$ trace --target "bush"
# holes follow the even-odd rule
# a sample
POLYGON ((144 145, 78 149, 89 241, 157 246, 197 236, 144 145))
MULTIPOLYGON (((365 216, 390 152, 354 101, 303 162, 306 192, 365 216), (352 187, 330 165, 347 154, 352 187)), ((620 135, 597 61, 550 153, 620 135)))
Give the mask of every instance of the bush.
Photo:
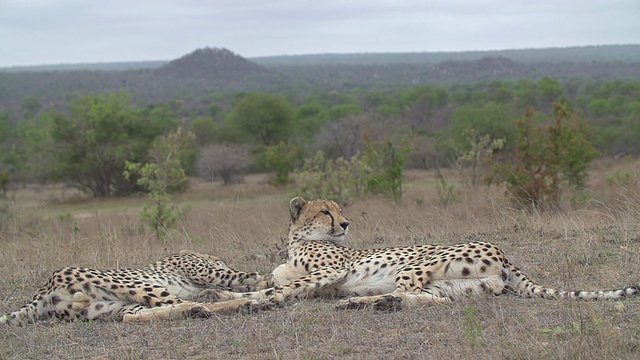
POLYGON ((296 160, 298 157, 298 148, 294 145, 287 145, 282 141, 277 145, 267 147, 267 148, 264 154, 264 163, 266 167, 274 171, 275 175, 271 180, 272 185, 285 185, 291 182, 289 175, 294 168, 296 160))
POLYGON ((314 150, 321 150, 327 158, 336 159, 340 157, 349 159, 363 149, 363 133, 369 133, 376 132, 369 137, 373 137, 381 132, 369 116, 364 115, 356 116, 351 115, 343 118, 330 121, 326 123, 322 130, 317 133, 314 138, 314 150))
POLYGON ((72 98, 69 102, 70 110, 68 116, 54 111, 48 115, 51 128, 50 136, 55 144, 51 149, 55 159, 54 175, 59 179, 69 181, 78 189, 89 192, 98 197, 129 194, 137 190, 134 178, 130 181, 123 177, 125 160, 133 162, 142 162, 157 137, 176 127, 178 121, 171 110, 164 106, 150 107, 146 109, 138 109, 134 107, 131 95, 119 92, 110 94, 89 95, 72 98))
POLYGON ((181 164, 180 159, 181 152, 193 138, 193 134, 183 132, 181 127, 166 137, 161 136, 154 144, 149 153, 151 161, 145 164, 126 161, 124 175, 126 179, 136 178, 137 184, 148 190, 147 201, 141 213, 142 217, 147 219, 159 239, 184 215, 184 209, 171 201, 170 193, 187 190, 188 180, 181 164))
POLYGON ((217 144, 207 146, 202 149, 197 161, 198 174, 205 180, 210 181, 218 177, 222 179, 224 184, 237 183, 243 180, 242 172, 252 163, 252 158, 247 145, 241 144, 217 144))
POLYGON ((373 141, 365 136, 364 143, 364 151, 362 155, 362 160, 371 170, 371 174, 366 186, 365 191, 369 193, 383 193, 389 196, 393 200, 398 199, 402 197, 402 188, 403 172, 407 158, 411 150, 411 146, 399 146, 390 141, 373 141))
POLYGON ((14 199, 9 199, 5 197, 0 197, 0 233, 5 229, 9 228, 10 223, 13 216, 13 208, 12 204, 14 199))
POLYGON ((230 122, 243 132, 252 137, 260 144, 266 146, 271 146, 280 142, 289 137, 293 128, 294 120, 294 114, 293 107, 286 98, 280 95, 269 93, 250 92, 242 95, 234 105, 233 110, 230 115, 230 122))
POLYGON ((300 195, 309 198, 325 198, 334 199, 344 206, 347 206, 352 203, 354 199, 362 195, 364 191, 371 174, 371 170, 357 154, 348 160, 342 157, 334 160, 330 159, 326 159, 322 151, 318 151, 313 157, 306 159, 302 169, 298 175, 298 181, 299 185, 297 191, 300 195))
POLYGON ((351 203, 355 198, 367 193, 382 193, 394 200, 402 197, 402 182, 404 165, 410 150, 409 146, 398 146, 390 142, 375 142, 365 138, 365 150, 363 154, 358 153, 347 160, 341 156, 334 160, 325 158, 323 151, 318 151, 315 156, 306 160, 298 179, 301 185, 297 189, 299 193, 310 198, 334 198, 344 205, 351 203))
POLYGON ((7 190, 8 190, 9 178, 9 172, 7 171, 2 171, 4 172, 0 172, 0 198, 6 198, 7 190))
POLYGON ((523 206, 531 208, 538 208, 544 203, 553 206, 557 205, 560 197, 562 184, 567 184, 574 187, 582 187, 586 178, 586 170, 590 162, 599 154, 587 139, 587 130, 584 121, 575 116, 570 112, 565 104, 554 104, 554 118, 550 125, 543 127, 535 127, 533 121, 536 114, 534 109, 530 108, 524 117, 516 121, 515 125, 517 133, 515 154, 505 161, 494 160, 494 170, 487 183, 506 183, 508 194, 514 201, 523 206))
POLYGON ((506 142, 506 138, 494 139, 488 134, 480 136, 475 128, 469 128, 462 131, 466 139, 466 145, 454 148, 457 159, 456 161, 461 170, 468 168, 470 171, 470 183, 473 188, 478 188, 481 184, 482 172, 487 160, 494 153, 503 149, 506 142))

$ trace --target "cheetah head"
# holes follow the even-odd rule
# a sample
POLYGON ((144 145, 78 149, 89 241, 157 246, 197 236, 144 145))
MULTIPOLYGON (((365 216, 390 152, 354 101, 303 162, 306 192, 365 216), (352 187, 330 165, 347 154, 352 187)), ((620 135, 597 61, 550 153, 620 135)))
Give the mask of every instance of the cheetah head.
POLYGON ((302 241, 317 240, 344 241, 348 231, 349 221, 342 215, 340 206, 335 201, 319 199, 307 201, 300 197, 295 197, 290 202, 291 225, 290 226, 290 239, 302 241))

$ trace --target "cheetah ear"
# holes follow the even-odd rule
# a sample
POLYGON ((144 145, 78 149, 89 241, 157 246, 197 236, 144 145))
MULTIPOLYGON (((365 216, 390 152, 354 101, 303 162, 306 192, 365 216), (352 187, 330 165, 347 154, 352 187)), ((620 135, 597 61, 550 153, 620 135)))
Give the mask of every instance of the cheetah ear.
POLYGON ((293 221, 297 220, 304 206, 307 202, 306 200, 301 197, 294 197, 290 202, 290 213, 292 220, 293 221))

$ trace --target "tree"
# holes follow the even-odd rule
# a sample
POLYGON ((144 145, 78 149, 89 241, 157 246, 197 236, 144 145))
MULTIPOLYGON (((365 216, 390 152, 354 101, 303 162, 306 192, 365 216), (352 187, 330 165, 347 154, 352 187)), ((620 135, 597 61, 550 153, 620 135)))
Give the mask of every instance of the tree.
POLYGON ((438 148, 445 152, 449 158, 461 165, 472 165, 472 184, 477 184, 478 179, 477 174, 478 166, 485 151, 480 149, 485 146, 493 147, 500 138, 500 146, 512 147, 514 136, 511 119, 507 105, 492 102, 484 104, 462 106, 455 111, 452 117, 452 123, 448 130, 438 134, 438 148))
POLYGON ((354 156, 358 151, 363 149, 362 140, 363 135, 366 131, 370 136, 375 137, 379 132, 370 116, 361 115, 359 116, 348 116, 339 120, 328 122, 320 132, 318 132, 314 138, 317 150, 321 150, 327 158, 334 159, 341 157, 348 159, 354 156))
POLYGON ((558 102, 564 94, 564 90, 556 79, 545 77, 538 81, 537 86, 540 97, 540 103, 544 108, 548 108, 548 106, 554 104, 554 102, 558 102))
POLYGON ((195 136, 191 133, 185 132, 180 128, 166 136, 160 136, 153 144, 149 152, 149 162, 144 164, 125 160, 125 168, 122 175, 128 180, 136 179, 136 183, 148 191, 147 201, 141 213, 142 217, 148 220, 151 226, 159 237, 175 224, 184 214, 184 209, 171 201, 170 194, 183 191, 187 188, 188 182, 185 172, 180 161, 182 151, 188 148, 189 141, 195 136))
POLYGON ((590 115, 596 118, 601 118, 607 115, 611 115, 611 107, 609 101, 606 99, 597 98, 599 99, 594 99, 589 102, 588 107, 589 116, 590 115))
POLYGON ((81 96, 69 100, 70 112, 68 116, 56 113, 53 119, 51 134, 55 144, 54 153, 56 160, 55 176, 60 179, 70 181, 79 189, 89 192, 98 197, 129 193, 136 188, 135 182, 127 180, 123 174, 125 161, 142 162, 146 156, 153 140, 158 136, 175 128, 178 122, 169 108, 165 106, 154 106, 141 111, 131 106, 131 96, 122 92, 117 93, 81 96))
POLYGON ((335 200, 344 206, 351 204, 355 198, 360 196, 364 193, 367 183, 371 176, 371 168, 364 162, 359 154, 355 155, 348 160, 342 157, 335 159, 326 159, 322 151, 318 151, 314 156, 305 160, 302 170, 298 174, 298 185, 296 191, 299 194, 307 198, 326 198, 335 200))
POLYGON ((4 112, 0 112, 0 143, 4 142, 5 138, 9 135, 10 124, 9 121, 9 117, 8 113, 4 112))
POLYGON ((251 135, 260 144, 266 146, 276 145, 281 141, 287 140, 291 132, 293 126, 294 112, 292 106, 284 97, 275 94, 267 93, 250 92, 245 94, 237 100, 230 115, 230 122, 249 135, 251 135))
POLYGON ((216 177, 220 177, 225 185, 242 180, 242 171, 252 163, 252 157, 246 144, 233 144, 225 143, 223 144, 214 144, 204 147, 201 151, 197 161, 197 166, 199 174, 203 179, 209 181, 216 177))
POLYGON ((373 141, 369 136, 365 134, 364 139, 364 150, 362 154, 362 160, 367 167, 371 169, 371 174, 364 191, 371 193, 382 193, 388 196, 393 200, 401 199, 403 192, 402 184, 403 178, 403 172, 406 160, 412 148, 407 145, 397 145, 390 141, 373 141))
POLYGON ((438 149, 436 145, 436 141, 433 137, 426 135, 417 133, 409 138, 412 150, 408 160, 408 167, 425 169, 436 168, 440 167, 443 155, 438 149))
POLYGON ((326 122, 326 107, 315 99, 300 105, 295 111, 295 120, 296 134, 300 134, 305 139, 310 139, 323 127, 326 122))
POLYGON ((348 103, 346 104, 341 104, 331 107, 327 112, 326 116, 330 119, 340 119, 349 116, 356 116, 362 114, 362 110, 360 106, 356 103, 348 103))
POLYGON ((5 198, 8 196, 6 196, 8 188, 9 178, 9 172, 7 171, 2 171, 4 172, 0 172, 0 198, 5 198))
POLYGON ((208 105, 207 110, 207 114, 210 118, 214 119, 218 118, 223 111, 222 107, 218 104, 216 103, 212 103, 208 105))
POLYGON ((24 118, 33 118, 38 112, 42 106, 39 100, 35 97, 27 97, 22 100, 21 106, 22 114, 24 118))
POLYGON ((598 153, 588 140, 585 122, 571 113, 565 104, 555 103, 553 109, 554 113, 547 126, 543 127, 536 127, 533 121, 537 114, 533 108, 529 109, 524 117, 516 121, 516 148, 513 156, 504 161, 494 160, 494 172, 489 179, 489 183, 506 183, 508 195, 520 205, 529 208, 538 208, 545 203, 552 206, 556 206, 560 197, 561 187, 564 183, 574 187, 582 187, 587 176, 586 168, 598 153))
POLYGON ((210 117, 198 117, 191 122, 191 128, 196 137, 197 144, 201 146, 214 143, 217 138, 219 125, 210 117))
POLYGON ((536 86, 534 82, 527 78, 523 78, 516 82, 515 87, 516 107, 519 109, 525 109, 531 106, 538 106, 538 92, 536 86))
POLYGON ((452 117, 452 125, 446 137, 463 146, 468 144, 466 132, 473 131, 476 136, 483 136, 488 135, 493 139, 504 138, 509 143, 514 138, 510 114, 507 106, 493 102, 480 105, 474 105, 462 106, 455 111, 452 117))
POLYGON ((462 148, 457 150, 457 162, 462 168, 469 167, 471 168, 471 186, 477 189, 480 185, 481 181, 480 171, 481 167, 491 155, 495 152, 503 149, 506 141, 504 138, 496 139, 487 134, 480 136, 475 128, 469 128, 464 131, 467 140, 467 144, 462 148))
POLYGON ((299 154, 298 149, 295 145, 288 145, 282 141, 276 145, 267 147, 263 155, 264 157, 264 165, 275 172, 275 176, 271 180, 272 185, 285 185, 291 182, 289 175, 294 168, 295 164, 299 154))
POLYGON ((501 104, 507 104, 513 101, 513 94, 510 88, 506 86, 504 82, 498 81, 492 81, 489 85, 489 94, 491 101, 501 104))
POLYGON ((6 153, 5 162, 9 167, 13 174, 12 179, 25 182, 35 182, 46 183, 54 174, 56 167, 56 160, 55 156, 56 146, 52 138, 52 131, 53 125, 56 119, 63 116, 60 112, 54 111, 48 111, 35 118, 25 118, 18 122, 12 129, 11 134, 14 138, 11 148, 6 153))
MULTIPOLYGON (((10 162, 10 150, 9 145, 5 143, 5 138, 8 138, 10 126, 9 121, 9 115, 5 112, 0 112, 0 174, 6 173, 8 183, 8 170, 5 170, 5 165, 10 162)), ((6 190, 6 186, 2 188, 6 190)))
POLYGON ((410 120, 412 126, 421 128, 430 131, 432 131, 440 125, 435 123, 432 117, 435 111, 445 106, 449 100, 449 93, 444 89, 435 87, 428 85, 419 85, 410 89, 402 91, 398 95, 402 108, 405 109, 405 114, 410 120))

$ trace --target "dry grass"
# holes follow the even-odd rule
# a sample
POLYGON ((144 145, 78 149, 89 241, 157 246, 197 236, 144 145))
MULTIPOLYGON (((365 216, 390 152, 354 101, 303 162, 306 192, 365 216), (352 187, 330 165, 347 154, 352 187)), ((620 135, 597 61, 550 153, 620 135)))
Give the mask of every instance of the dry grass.
MULTIPOLYGON (((447 305, 404 310, 396 313, 377 313, 373 311, 334 311, 334 300, 323 299, 292 303, 284 308, 248 316, 223 316, 205 320, 187 320, 146 324, 125 324, 113 322, 63 323, 52 321, 24 327, 7 327, 0 330, 0 359, 46 358, 63 359, 88 358, 120 359, 247 358, 282 359, 378 358, 439 359, 446 357, 498 359, 579 358, 640 358, 640 298, 618 303, 554 302, 505 296, 497 298, 477 297, 447 305)), ((565 211, 529 214, 511 208, 498 189, 471 190, 454 181, 458 201, 448 205, 441 205, 434 173, 409 171, 403 202, 395 204, 380 198, 361 199, 344 211, 351 221, 350 246, 365 247, 433 243, 455 243, 478 237, 501 245, 511 260, 539 283, 562 288, 611 288, 640 282, 640 188, 638 184, 638 161, 604 161, 594 165, 588 200, 566 207, 565 211)), ((19 190, 11 224, 0 232, 0 313, 15 310, 26 303, 53 270, 71 264, 99 267, 137 267, 184 248, 216 254, 236 268, 267 273, 282 260, 282 247, 287 227, 287 203, 292 190, 276 190, 265 184, 264 177, 255 176, 242 185, 197 184, 182 198, 192 206, 183 224, 184 228, 160 243, 138 217, 142 199, 88 200, 63 187, 19 190)), ((448 179, 459 179, 458 174, 451 172, 448 179)))

